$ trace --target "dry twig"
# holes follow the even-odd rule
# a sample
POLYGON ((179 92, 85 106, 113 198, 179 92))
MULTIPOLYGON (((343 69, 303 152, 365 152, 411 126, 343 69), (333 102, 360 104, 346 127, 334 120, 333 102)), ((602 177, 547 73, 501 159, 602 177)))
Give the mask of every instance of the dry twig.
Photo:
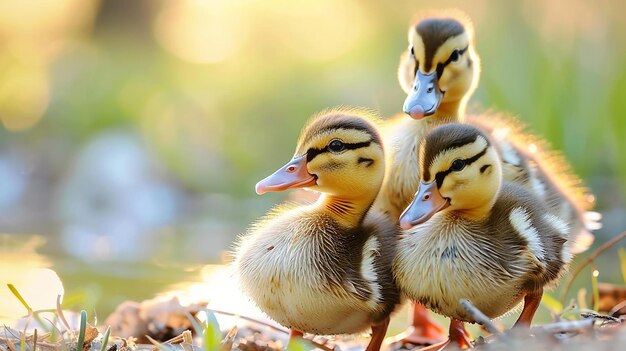
POLYGON ((498 336, 502 336, 503 334, 489 318, 485 314, 472 304, 469 300, 465 299, 461 299, 460 303, 465 310, 465 311, 469 313, 476 322, 486 327, 488 331, 494 335, 498 336))
POLYGON ((238 329, 236 325, 234 325, 224 338, 221 343, 221 347, 222 351, 227 351, 231 350, 236 336, 237 334, 238 329))
POLYGON ((61 295, 57 295, 56 305, 57 313, 58 316, 66 330, 70 332, 71 328, 64 315, 61 304, 61 295))
POLYGON ((620 319, 609 315, 600 314, 593 312, 583 312, 579 315, 584 318, 589 319, 587 318, 602 319, 606 321, 616 323, 620 323, 621 321, 620 319))
POLYGON ((557 322, 541 326, 535 327, 532 330, 539 333, 553 334, 558 333, 583 331, 592 329, 594 324, 594 319, 590 318, 586 319, 569 321, 565 321, 557 322))

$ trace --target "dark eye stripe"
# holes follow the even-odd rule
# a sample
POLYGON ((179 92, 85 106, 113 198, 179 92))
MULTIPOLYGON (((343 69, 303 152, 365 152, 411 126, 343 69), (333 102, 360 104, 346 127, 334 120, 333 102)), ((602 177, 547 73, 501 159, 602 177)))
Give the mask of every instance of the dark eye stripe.
MULTIPOLYGON (((452 56, 450 56, 442 65, 441 63, 437 64, 437 76, 440 78, 443 73, 443 71, 447 65, 449 65, 452 61, 452 56)), ((459 58, 468 50, 469 46, 466 46, 465 48, 458 51, 458 56, 459 58)))
MULTIPOLYGON (((437 184, 437 187, 439 188, 441 187, 446 176, 452 172, 454 171, 450 169, 447 169, 449 170, 439 172, 435 175, 435 179, 437 184)), ((474 162, 481 158, 486 152, 488 147, 485 147, 482 151, 475 155, 469 158, 463 160, 465 163, 465 167, 469 166, 470 165, 474 162)))
MULTIPOLYGON (((320 149, 318 148, 310 148, 307 152, 307 162, 309 162, 313 159, 320 154, 327 152, 329 152, 328 146, 324 146, 326 147, 320 149)), ((370 146, 370 145, 372 141, 371 140, 366 142, 352 143, 344 143, 344 149, 347 150, 352 150, 370 146)))

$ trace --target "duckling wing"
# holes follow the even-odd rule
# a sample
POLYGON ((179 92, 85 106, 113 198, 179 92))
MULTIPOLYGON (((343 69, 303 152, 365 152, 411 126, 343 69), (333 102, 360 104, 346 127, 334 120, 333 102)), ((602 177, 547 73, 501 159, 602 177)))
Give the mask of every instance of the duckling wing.
POLYGON ((370 210, 365 218, 362 226, 364 231, 370 237, 369 241, 376 240, 376 247, 365 247, 363 251, 364 253, 363 267, 370 263, 373 270, 374 274, 370 276, 373 283, 378 290, 379 298, 379 312, 381 319, 389 315, 400 302, 400 292, 397 286, 393 275, 392 266, 397 250, 397 242, 399 229, 395 221, 387 215, 375 210, 370 210), (369 255, 368 259, 365 255, 369 255))
POLYGON ((556 280, 564 272, 563 268, 571 259, 572 255, 569 246, 569 228, 567 223, 549 212, 543 203, 536 201, 536 196, 517 184, 509 182, 504 182, 498 200, 494 206, 494 213, 492 217, 494 221, 499 221, 494 227, 510 228, 509 232, 513 234, 512 239, 524 243, 528 256, 532 258, 527 264, 537 264, 536 269, 529 270, 530 280, 526 283, 531 291, 541 288, 545 285, 556 280))

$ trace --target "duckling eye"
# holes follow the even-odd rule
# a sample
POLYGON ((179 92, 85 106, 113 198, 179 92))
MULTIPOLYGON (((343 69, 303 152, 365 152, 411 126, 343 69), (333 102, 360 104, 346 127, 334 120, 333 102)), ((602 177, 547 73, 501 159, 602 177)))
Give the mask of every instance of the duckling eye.
POLYGON ((335 139, 328 144, 328 149, 332 152, 337 153, 342 151, 345 149, 345 145, 341 140, 335 139))
POLYGON ((450 62, 457 62, 460 58, 460 51, 457 49, 455 49, 450 56, 449 59, 450 62))
POLYGON ((465 166, 465 160, 459 159, 457 159, 453 161, 451 167, 450 165, 450 170, 453 171, 458 171, 462 170, 465 166))
POLYGON ((414 47, 412 45, 410 48, 410 53, 412 57, 415 57, 414 51, 414 47))

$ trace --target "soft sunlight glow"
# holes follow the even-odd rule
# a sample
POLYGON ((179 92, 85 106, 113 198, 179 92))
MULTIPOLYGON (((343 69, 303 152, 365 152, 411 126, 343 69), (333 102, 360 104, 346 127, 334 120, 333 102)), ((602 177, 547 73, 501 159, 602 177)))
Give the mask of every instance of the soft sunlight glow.
MULTIPOLYGON (((173 290, 164 294, 178 296, 180 303, 184 306, 203 301, 208 303, 208 309, 220 311, 225 311, 234 314, 253 318, 274 325, 279 326, 271 320, 252 303, 247 297, 242 294, 235 276, 232 266, 214 265, 206 265, 201 270, 200 274, 202 282, 187 284, 176 285, 173 290)), ((237 323, 237 318, 218 314, 220 323, 224 322, 224 325, 231 325, 237 323)))
POLYGON ((37 0, 22 0, 18 1, 0 1, 0 33, 4 34, 3 41, 10 40, 17 44, 25 45, 24 41, 35 41, 49 45, 55 39, 59 39, 64 36, 66 30, 83 26, 90 23, 93 17, 93 11, 97 5, 97 1, 69 0, 41 1, 37 0))
POLYGON ((13 284, 24 298, 31 308, 35 310, 56 308, 57 295, 64 295, 64 287, 55 271, 45 267, 50 264, 40 255, 35 252, 36 248, 44 244, 45 240, 41 237, 36 236, 32 237, 14 236, 0 233, 0 324, 12 325, 18 319, 28 314, 25 308, 7 287, 8 282, 13 284))
POLYGON ((367 36, 369 27, 375 23, 368 23, 368 18, 365 12, 357 1, 316 0, 303 2, 295 1, 278 1, 272 12, 279 15, 274 19, 279 23, 278 30, 274 33, 277 37, 282 39, 287 47, 292 50, 293 54, 312 61, 321 61, 333 59, 353 50, 360 40, 367 36))
POLYGON ((236 1, 222 0, 202 1, 196 0, 166 1, 154 24, 155 35, 159 42, 164 48, 180 58, 195 63, 217 63, 230 57, 240 48, 245 31, 242 28, 244 22, 236 1))
POLYGON ((50 94, 50 83, 48 75, 48 66, 58 56, 71 40, 71 32, 91 24, 93 20, 93 12, 98 2, 75 0, 42 1, 32 0, 21 1, 0 1, 0 36, 3 42, 0 48, 0 77, 0 122, 8 131, 19 131, 26 130, 36 125, 43 116, 48 106, 50 94))

